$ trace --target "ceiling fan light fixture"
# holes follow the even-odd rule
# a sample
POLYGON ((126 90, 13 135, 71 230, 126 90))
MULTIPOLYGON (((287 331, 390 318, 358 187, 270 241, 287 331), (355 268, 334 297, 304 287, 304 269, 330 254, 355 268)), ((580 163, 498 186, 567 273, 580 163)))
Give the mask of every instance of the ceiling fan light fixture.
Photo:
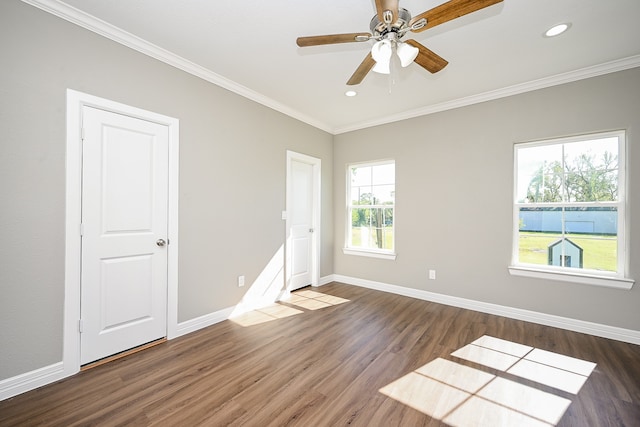
POLYGON ((372 71, 381 74, 390 74, 390 63, 377 62, 372 69, 372 71))
POLYGON ((411 64, 416 58, 419 52, 419 49, 406 43, 400 42, 397 46, 397 54, 400 59, 401 66, 404 68, 411 64))
POLYGON ((372 69, 373 72, 384 74, 390 74, 390 61, 392 53, 392 46, 390 40, 384 39, 375 43, 372 48, 371 52, 372 58, 376 61, 376 65, 372 69))

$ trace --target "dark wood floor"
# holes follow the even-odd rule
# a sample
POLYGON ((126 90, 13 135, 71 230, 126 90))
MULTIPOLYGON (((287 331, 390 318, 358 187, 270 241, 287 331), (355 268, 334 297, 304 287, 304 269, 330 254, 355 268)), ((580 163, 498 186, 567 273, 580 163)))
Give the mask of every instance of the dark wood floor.
MULTIPOLYGON (((159 426, 285 426, 396 426, 479 425, 483 420, 489 425, 516 425, 489 410, 449 418, 461 405, 457 404, 445 410, 449 393, 429 393, 430 387, 444 387, 442 380, 407 391, 400 387, 395 390, 426 401, 436 399, 434 410, 416 409, 381 391, 402 378, 408 380, 412 375, 425 380, 415 372, 437 360, 449 366, 466 366, 570 402, 557 426, 640 426, 640 346, 615 341, 336 283, 311 290, 337 298, 329 298, 310 294, 261 312, 248 314, 235 321, 229 320, 30 392, 0 402, 0 426, 91 426, 96 425, 159 426), (566 391, 451 355, 455 351, 486 335, 598 364, 577 394, 566 391)), ((544 418, 536 416, 536 407, 527 396, 529 409, 510 408, 511 413, 533 415, 534 424, 544 418)), ((499 407, 513 405, 497 402, 499 407)))

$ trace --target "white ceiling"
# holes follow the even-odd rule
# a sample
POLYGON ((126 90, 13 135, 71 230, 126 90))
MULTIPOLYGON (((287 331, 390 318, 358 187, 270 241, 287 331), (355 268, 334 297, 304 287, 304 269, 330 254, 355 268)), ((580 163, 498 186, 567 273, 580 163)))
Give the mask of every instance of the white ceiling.
MULTIPOLYGON (((375 0, 335 0, 313 1, 275 0, 108 0, 22 0, 48 11, 329 132, 339 133, 465 105, 619 70, 640 66, 640 0, 508 0, 417 34, 409 33, 405 38, 414 38, 450 62, 445 69, 433 76, 415 63, 401 70, 390 92, 389 77, 371 72, 356 89, 359 95, 351 98, 345 96, 346 82, 364 58, 373 42, 299 48, 294 41, 299 36, 360 32, 369 32, 369 23, 375 12, 375 0), (569 32, 554 38, 542 37, 549 27, 562 22, 572 23, 569 32)), ((400 0, 400 5, 415 15, 440 4, 445 0, 400 0)))

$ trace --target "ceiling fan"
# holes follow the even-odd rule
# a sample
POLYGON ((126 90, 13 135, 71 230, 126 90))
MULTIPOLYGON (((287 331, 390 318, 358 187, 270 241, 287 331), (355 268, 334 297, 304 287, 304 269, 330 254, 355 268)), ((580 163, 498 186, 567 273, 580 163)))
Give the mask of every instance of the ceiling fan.
POLYGON ((373 16, 370 25, 371 33, 354 33, 301 37, 297 38, 296 42, 299 47, 303 47, 352 42, 363 42, 371 40, 377 40, 370 52, 348 81, 346 85, 355 85, 360 84, 370 70, 385 74, 390 74, 390 64, 398 58, 401 66, 406 67, 413 61, 431 73, 435 73, 441 70, 448 64, 446 60, 413 39, 402 41, 403 36, 408 32, 421 32, 438 25, 503 1, 504 0, 450 0, 412 18, 410 12, 398 6, 399 0, 375 0, 377 14, 373 16))

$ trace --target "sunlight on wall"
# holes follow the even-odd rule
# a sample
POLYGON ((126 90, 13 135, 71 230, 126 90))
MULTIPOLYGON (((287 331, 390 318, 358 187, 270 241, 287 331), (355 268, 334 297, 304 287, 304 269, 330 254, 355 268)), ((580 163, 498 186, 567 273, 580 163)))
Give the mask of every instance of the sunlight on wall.
POLYGON ((246 292, 239 304, 238 303, 230 316, 230 318, 240 315, 249 311, 265 307, 277 301, 283 292, 284 284, 284 246, 281 246, 246 292))
POLYGON ((497 426, 501 425, 534 426, 556 426, 571 403, 570 399, 516 381, 521 378, 559 390, 561 394, 577 394, 595 367, 595 363, 585 361, 488 336, 484 336, 450 354, 455 357, 480 365, 484 370, 439 358, 402 377, 379 390, 383 394, 452 426, 497 426))

